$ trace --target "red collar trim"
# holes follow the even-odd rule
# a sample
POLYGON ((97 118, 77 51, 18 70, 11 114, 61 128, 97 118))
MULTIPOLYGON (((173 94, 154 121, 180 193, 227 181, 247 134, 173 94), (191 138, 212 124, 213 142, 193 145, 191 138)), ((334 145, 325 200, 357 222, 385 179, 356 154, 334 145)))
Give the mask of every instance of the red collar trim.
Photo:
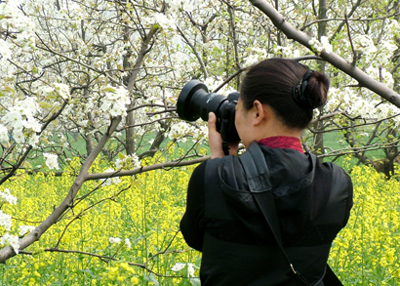
POLYGON ((302 153, 304 153, 300 139, 295 137, 283 136, 273 136, 275 137, 270 137, 259 140, 258 143, 264 146, 266 146, 270 148, 287 148, 296 150, 302 153))

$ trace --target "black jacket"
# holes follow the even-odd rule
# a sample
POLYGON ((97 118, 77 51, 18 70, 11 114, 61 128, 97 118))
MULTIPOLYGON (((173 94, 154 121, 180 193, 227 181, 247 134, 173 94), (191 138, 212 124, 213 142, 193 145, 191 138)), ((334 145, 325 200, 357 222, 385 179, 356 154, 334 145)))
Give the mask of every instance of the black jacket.
MULTIPOLYGON (((203 252, 202 264, 200 274, 202 285, 289 285, 289 279, 284 271, 285 267, 277 245, 267 224, 251 195, 246 181, 244 171, 237 157, 227 156, 226 157, 205 162, 195 169, 189 183, 186 212, 181 222, 181 229, 185 239, 190 246, 203 252)), ((311 283, 320 279, 324 272, 331 244, 336 235, 347 222, 352 204, 352 186, 350 178, 341 168, 331 163, 312 162, 311 156, 291 149, 274 149, 262 147, 270 172, 270 177, 284 246, 293 263, 311 283)))

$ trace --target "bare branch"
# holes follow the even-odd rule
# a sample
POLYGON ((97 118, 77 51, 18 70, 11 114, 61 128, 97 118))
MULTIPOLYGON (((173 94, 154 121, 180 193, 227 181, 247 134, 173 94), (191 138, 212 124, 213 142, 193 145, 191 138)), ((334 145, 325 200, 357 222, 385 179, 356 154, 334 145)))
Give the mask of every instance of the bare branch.
POLYGON ((208 74, 207 69, 201 57, 197 51, 195 47, 186 36, 179 26, 177 24, 176 27, 178 31, 183 38, 187 44, 192 50, 197 59, 198 60, 203 72, 205 80, 207 77, 208 79, 208 74))
POLYGON ((353 42, 351 35, 350 26, 348 20, 347 14, 345 14, 345 20, 347 28, 348 36, 351 46, 353 54, 353 60, 351 64, 354 68, 356 65, 356 63, 358 59, 358 54, 354 47, 353 42))

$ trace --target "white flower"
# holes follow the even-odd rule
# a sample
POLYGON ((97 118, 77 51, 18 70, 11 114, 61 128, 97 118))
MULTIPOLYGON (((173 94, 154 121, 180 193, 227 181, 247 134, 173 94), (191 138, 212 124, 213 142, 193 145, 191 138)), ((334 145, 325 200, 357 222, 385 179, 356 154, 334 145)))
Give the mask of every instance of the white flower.
POLYGON ((171 270, 176 272, 182 270, 184 267, 185 269, 186 263, 176 263, 171 269, 171 270))
MULTIPOLYGON (((114 184, 118 185, 121 181, 119 177, 114 177, 112 178, 104 179, 100 179, 100 181, 104 181, 103 185, 106 186, 110 186, 108 185, 114 184)), ((115 169, 109 168, 103 172, 107 173, 111 173, 111 172, 115 173, 117 171, 113 170, 115 169)))
POLYGON ((38 88, 38 92, 42 95, 46 97, 47 96, 53 93, 56 90, 52 87, 48 86, 42 86, 38 88))
POLYGON ((187 270, 188 276, 192 277, 196 276, 194 275, 195 271, 195 266, 191 263, 176 263, 171 269, 171 270, 176 272, 181 270, 184 269, 187 265, 187 270))
POLYGON ((130 238, 125 238, 125 246, 129 249, 131 249, 131 243, 129 239, 130 238))
POLYGON ((194 277, 195 276, 194 273, 195 272, 194 265, 191 263, 186 264, 188 265, 188 274, 190 277, 194 277))
POLYGON ((9 137, 8 136, 8 130, 4 125, 0 124, 0 142, 7 142, 9 137))
POLYGON ((50 169, 59 169, 58 161, 57 160, 58 156, 54 154, 47 153, 43 153, 43 154, 45 158, 47 167, 50 169))
POLYGON ((322 36, 321 39, 321 44, 324 50, 328 53, 332 52, 332 46, 329 42, 329 38, 325 36, 322 36))
POLYGON ((19 228, 19 235, 22 236, 26 234, 28 232, 30 232, 34 230, 36 228, 33 226, 20 225, 19 228))
MULTIPOLYGON (((120 157, 115 160, 115 165, 118 170, 125 168, 134 169, 134 168, 138 168, 141 166, 140 163, 139 157, 135 154, 125 155, 121 153, 121 154, 117 155, 120 157)), ((113 169, 109 169, 105 171, 114 171, 113 169)))
POLYGON ((126 106, 130 104, 129 92, 123 87, 116 88, 111 86, 108 86, 104 88, 105 95, 102 101, 102 104, 100 108, 102 110, 109 113, 112 117, 123 115, 121 116, 126 116, 127 114, 126 110, 126 106))
POLYGON ((40 132, 41 130, 41 126, 40 124, 35 118, 31 117, 27 117, 27 118, 26 122, 24 119, 23 124, 23 125, 25 128, 33 130, 35 132, 40 132))
POLYGON ((35 135, 37 134, 32 134, 30 138, 29 139, 29 145, 30 145, 35 148, 36 146, 37 148, 37 144, 39 141, 39 136, 35 135))
POLYGON ((31 97, 28 97, 21 101, 18 101, 15 106, 20 112, 21 114, 26 116, 28 120, 29 119, 34 119, 33 117, 34 113, 38 111, 39 110, 39 106, 37 102, 31 97))
POLYGON ((354 45, 357 50, 361 50, 364 54, 371 54, 376 52, 378 50, 377 49, 373 41, 369 36, 365 35, 360 35, 360 34, 355 36, 353 41, 354 45))
POLYGON ((70 89, 68 85, 61 83, 56 83, 54 84, 55 90, 63 99, 69 99, 71 97, 70 93, 70 89))
POLYGON ((325 43, 325 46, 315 38, 312 38, 308 43, 314 52, 316 52, 318 55, 324 51, 325 51, 326 46, 327 47, 331 49, 329 42, 328 41, 328 46, 326 43, 327 39, 324 39, 325 43))
POLYGON ((12 52, 9 47, 9 44, 5 41, 2 39, 0 39, 0 54, 3 60, 4 60, 8 59, 12 57, 12 52))
POLYGON ((174 29, 175 27, 175 21, 172 19, 161 13, 155 13, 154 17, 159 25, 165 29, 174 29))
POLYGON ((4 211, 0 210, 0 226, 2 226, 8 231, 10 231, 12 223, 11 218, 11 216, 4 213, 2 212, 4 211))
POLYGON ((316 40, 315 38, 311 38, 308 43, 311 47, 312 46, 315 45, 317 41, 316 40))
POLYGON ((121 241, 121 239, 117 237, 113 238, 115 237, 109 237, 109 241, 110 243, 114 243, 119 244, 121 241))
POLYGON ((11 195, 10 190, 8 188, 4 189, 4 192, 2 192, 0 190, 0 202, 5 202, 7 203, 16 205, 17 201, 17 198, 11 195))
POLYGON ((7 113, 3 116, 2 121, 9 124, 13 127, 17 129, 22 129, 22 116, 20 112, 14 107, 13 107, 11 108, 10 109, 8 113, 7 113))
POLYGON ((20 245, 19 244, 19 240, 17 236, 13 236, 11 235, 7 232, 1 237, 0 244, 3 245, 9 244, 14 250, 17 254, 19 253, 19 249, 20 245))
POLYGON ((172 140, 176 140, 179 142, 186 142, 186 138, 183 136, 187 135, 188 131, 189 131, 188 126, 185 122, 182 121, 175 124, 171 127, 170 133, 169 131, 168 137, 172 140))
POLYGON ((17 129, 13 131, 13 137, 16 143, 20 144, 24 143, 24 139, 25 139, 23 132, 21 131, 23 130, 17 129))

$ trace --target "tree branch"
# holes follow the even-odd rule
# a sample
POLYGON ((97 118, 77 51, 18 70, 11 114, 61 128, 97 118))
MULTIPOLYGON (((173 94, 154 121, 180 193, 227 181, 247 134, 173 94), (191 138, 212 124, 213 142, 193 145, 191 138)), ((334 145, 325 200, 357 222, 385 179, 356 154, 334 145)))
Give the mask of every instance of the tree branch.
MULTIPOLYGON (((109 128, 96 147, 88 157, 82 166, 79 174, 75 180, 63 202, 56 208, 54 210, 52 214, 47 217, 45 221, 40 224, 36 229, 26 236, 19 240, 20 249, 22 250, 33 243, 39 239, 41 235, 49 229, 57 220, 70 206, 77 194, 79 190, 85 181, 89 169, 92 164, 110 137, 117 127, 121 120, 121 117, 114 117, 111 121, 109 128)), ((9 245, 0 250, 0 263, 5 263, 7 259, 8 259, 16 255, 14 251, 9 245)))
POLYGON ((210 156, 205 156, 203 157, 187 161, 173 162, 169 162, 151 165, 152 166, 148 166, 137 168, 133 170, 124 170, 117 172, 112 172, 92 174, 87 174, 85 178, 87 179, 85 180, 95 180, 107 178, 118 177, 129 176, 154 170, 161 169, 177 167, 186 166, 200 163, 211 158, 210 156))
MULTIPOLYGON (((321 51, 320 57, 358 81, 361 86, 365 87, 379 95, 398 107, 400 107, 400 95, 385 85, 375 80, 367 74, 358 68, 353 66, 341 57, 332 52, 321 51)), ((286 35, 289 39, 293 39, 309 49, 309 50, 313 51, 312 47, 308 44, 311 39, 310 36, 300 31, 287 22, 285 20, 282 15, 275 10, 266 0, 250 0, 250 2, 262 12, 270 18, 274 25, 286 35)))

